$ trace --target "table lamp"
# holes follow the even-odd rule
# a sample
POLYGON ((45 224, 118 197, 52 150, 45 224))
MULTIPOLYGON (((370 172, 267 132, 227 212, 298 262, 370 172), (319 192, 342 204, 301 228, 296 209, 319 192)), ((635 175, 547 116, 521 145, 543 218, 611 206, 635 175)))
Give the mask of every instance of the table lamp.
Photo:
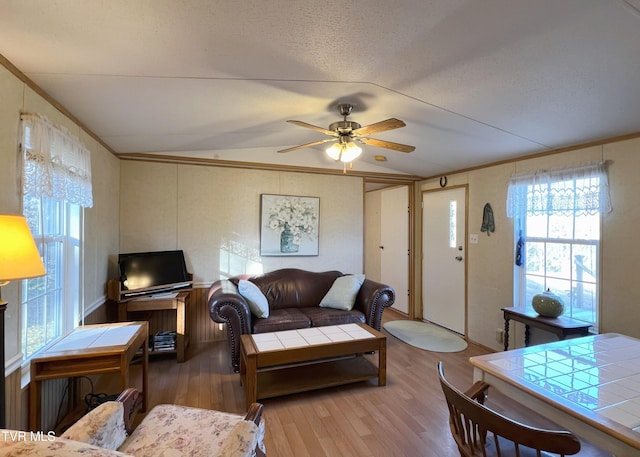
POLYGON ((0 367, 0 429, 6 428, 6 403, 5 380, 5 338, 4 315, 8 303, 1 299, 1 288, 13 280, 18 280, 42 276, 46 273, 43 263, 25 218, 19 215, 0 214, 0 367))

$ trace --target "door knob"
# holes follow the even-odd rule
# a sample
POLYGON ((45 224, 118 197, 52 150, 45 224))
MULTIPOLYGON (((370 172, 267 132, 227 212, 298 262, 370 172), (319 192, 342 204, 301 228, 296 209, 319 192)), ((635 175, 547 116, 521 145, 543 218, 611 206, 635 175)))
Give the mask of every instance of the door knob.
POLYGON ((463 258, 462 256, 456 256, 455 259, 456 260, 460 262, 464 259, 463 258))

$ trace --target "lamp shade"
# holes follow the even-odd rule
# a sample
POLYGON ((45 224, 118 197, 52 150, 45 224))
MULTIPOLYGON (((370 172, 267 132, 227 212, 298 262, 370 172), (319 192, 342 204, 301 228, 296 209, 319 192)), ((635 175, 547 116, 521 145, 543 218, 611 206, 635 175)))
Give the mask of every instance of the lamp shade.
POLYGON ((18 215, 0 214, 0 282, 7 281, 24 279, 42 276, 46 273, 43 263, 28 225, 25 217, 18 215))
POLYGON ((333 160, 345 162, 351 162, 361 154, 362 150, 359 146, 352 141, 339 141, 341 142, 335 143, 326 150, 326 152, 333 160))

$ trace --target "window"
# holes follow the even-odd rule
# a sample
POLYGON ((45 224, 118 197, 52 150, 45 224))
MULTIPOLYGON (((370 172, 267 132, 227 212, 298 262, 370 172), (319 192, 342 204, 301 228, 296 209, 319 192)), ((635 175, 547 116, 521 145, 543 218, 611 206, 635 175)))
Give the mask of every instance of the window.
POLYGON ((601 215, 611 211, 605 163, 599 163, 570 168, 516 175, 511 178, 507 206, 507 214, 515 219, 514 227, 516 231, 516 263, 514 279, 514 298, 521 306, 530 307, 533 295, 548 289, 562 297, 565 303, 564 315, 591 323, 597 332, 598 324, 600 239, 601 215))
POLYGON ((79 320, 79 311, 82 298, 80 284, 82 254, 83 208, 92 206, 90 152, 65 130, 52 125, 42 116, 25 113, 22 117, 22 140, 21 149, 23 168, 23 211, 43 259, 47 274, 43 277, 22 281, 21 307, 22 352, 27 360, 41 349, 74 328, 79 320))
POLYGON ((40 198, 27 193, 23 195, 23 213, 27 219, 37 245, 43 257, 47 274, 43 277, 22 281, 22 350, 25 357, 29 358, 37 351, 74 328, 79 308, 79 287, 81 234, 81 210, 80 206, 48 198, 40 198))

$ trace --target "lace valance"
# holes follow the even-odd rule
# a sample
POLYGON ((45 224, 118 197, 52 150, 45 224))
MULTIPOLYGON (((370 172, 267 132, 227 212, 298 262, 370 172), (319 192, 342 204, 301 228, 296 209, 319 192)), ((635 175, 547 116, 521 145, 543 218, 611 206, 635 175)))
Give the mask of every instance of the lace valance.
POLYGON ((606 214, 612 211, 607 171, 607 162, 602 161, 570 167, 519 173, 512 176, 509 182, 506 211, 508 217, 523 216, 527 214, 590 215, 601 213, 606 214))
POLYGON ((24 135, 21 148, 23 163, 23 185, 25 193, 62 200, 85 207, 93 207, 91 174, 91 158, 90 151, 80 142, 78 138, 70 134, 65 128, 53 126, 45 117, 38 114, 23 114, 21 118, 23 123, 23 131, 24 135))

